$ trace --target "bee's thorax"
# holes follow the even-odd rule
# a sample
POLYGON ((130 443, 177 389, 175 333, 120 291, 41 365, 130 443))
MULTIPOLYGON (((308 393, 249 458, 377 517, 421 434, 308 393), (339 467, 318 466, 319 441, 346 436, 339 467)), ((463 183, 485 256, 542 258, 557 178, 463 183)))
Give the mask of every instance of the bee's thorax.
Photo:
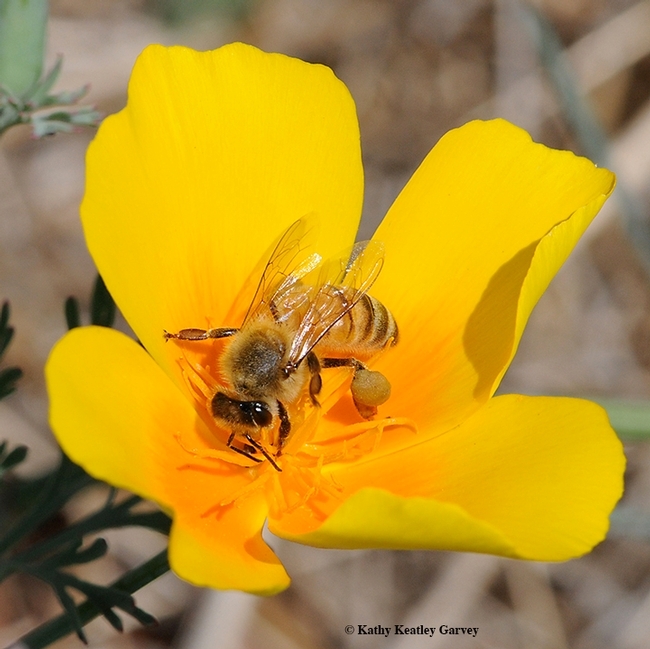
POLYGON ((290 333, 281 325, 263 322, 252 326, 233 337, 232 342, 225 351, 221 361, 222 371, 237 398, 242 400, 271 399, 279 399, 292 403, 297 399, 304 384, 305 378, 299 368, 286 372, 290 341, 290 333))

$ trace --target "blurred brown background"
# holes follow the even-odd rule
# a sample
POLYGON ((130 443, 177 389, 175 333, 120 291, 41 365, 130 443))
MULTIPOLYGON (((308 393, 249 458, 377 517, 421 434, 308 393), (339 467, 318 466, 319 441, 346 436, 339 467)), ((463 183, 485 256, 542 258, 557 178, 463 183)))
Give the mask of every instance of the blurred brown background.
MULTIPOLYGON (((540 56, 540 48, 514 0, 52 0, 47 59, 65 54, 59 87, 69 89, 91 82, 88 100, 108 114, 124 106, 127 81, 135 58, 147 43, 183 44, 206 50, 236 39, 331 66, 350 88, 358 106, 367 182, 362 238, 368 237, 414 169, 443 132, 472 118, 505 117, 529 130, 539 142, 584 153, 589 146, 577 132, 540 56)), ((161 619, 160 627, 144 631, 133 622, 120 637, 101 619, 87 627, 92 647, 188 648, 420 648, 641 649, 650 646, 650 544, 645 540, 644 511, 650 521, 650 448, 646 441, 627 445, 629 464, 626 504, 640 512, 637 528, 614 527, 609 539, 586 558, 558 565, 534 564, 484 556, 447 553, 322 551, 271 540, 295 581, 287 592, 272 599, 196 590, 168 575, 137 593, 138 604, 161 619), (451 636, 382 638, 344 634, 346 624, 393 625, 397 623, 480 627, 477 638, 451 636)), ((588 103, 609 140, 609 158, 632 205, 614 201, 602 213, 542 299, 529 324, 518 355, 501 388, 505 392, 644 399, 650 395, 650 255, 629 233, 645 232, 650 194, 650 0, 538 0, 533 5, 556 31, 573 75, 573 92, 588 103)), ((8 360, 26 370, 18 392, 0 405, 0 436, 28 444, 32 451, 23 471, 33 475, 50 467, 58 455, 47 426, 42 367, 50 347, 65 331, 62 304, 67 295, 78 295, 85 307, 95 273, 84 244, 77 213, 83 190, 84 156, 91 130, 35 141, 23 127, 11 130, 0 143, 0 299, 10 298, 17 335, 8 360)), ((47 588, 26 578, 13 578, 0 585, 0 647, 59 611, 47 588)), ((164 547, 163 539, 138 529, 109 534, 110 556, 90 566, 95 580, 107 583, 164 547)), ((90 491, 72 503, 66 513, 71 519, 96 506, 104 494, 90 491)), ((56 647, 81 646, 75 637, 59 642, 56 647)))

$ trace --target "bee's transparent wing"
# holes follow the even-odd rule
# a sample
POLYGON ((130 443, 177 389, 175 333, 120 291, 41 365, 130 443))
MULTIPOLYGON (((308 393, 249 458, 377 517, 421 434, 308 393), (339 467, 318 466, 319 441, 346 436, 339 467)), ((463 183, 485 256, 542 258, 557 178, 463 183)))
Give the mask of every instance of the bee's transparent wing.
POLYGON ((310 298, 310 304, 293 340, 288 361, 289 367, 297 367, 334 325, 350 311, 369 290, 374 283, 382 268, 384 259, 384 244, 376 241, 363 241, 355 244, 350 252, 340 258, 324 263, 310 298))
POLYGON ((294 222, 283 234, 271 255, 267 263, 243 322, 242 327, 262 314, 266 315, 270 314, 274 317, 279 313, 284 313, 291 309, 304 307, 309 298, 309 290, 295 290, 302 279, 321 263, 321 257, 316 253, 308 254, 318 231, 318 222, 314 214, 310 214, 294 222))

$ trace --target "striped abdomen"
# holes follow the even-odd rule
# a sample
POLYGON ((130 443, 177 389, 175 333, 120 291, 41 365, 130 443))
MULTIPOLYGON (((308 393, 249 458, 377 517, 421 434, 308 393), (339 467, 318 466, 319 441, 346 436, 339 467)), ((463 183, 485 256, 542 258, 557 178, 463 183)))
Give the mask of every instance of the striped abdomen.
MULTIPOLYGON (((391 312, 378 300, 366 294, 334 325, 318 344, 316 349, 318 354, 322 356, 352 356, 360 360, 366 360, 384 348, 390 342, 393 346, 398 340, 398 326, 391 312)), ((346 298, 342 293, 340 298, 343 302, 346 298)))

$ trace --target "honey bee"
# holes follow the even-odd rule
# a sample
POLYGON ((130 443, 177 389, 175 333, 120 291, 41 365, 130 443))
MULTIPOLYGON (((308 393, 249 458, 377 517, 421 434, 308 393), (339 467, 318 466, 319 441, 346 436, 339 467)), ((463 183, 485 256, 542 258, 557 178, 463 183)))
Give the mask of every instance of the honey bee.
POLYGON ((282 471, 276 462, 293 429, 288 408, 294 406, 307 393, 315 407, 322 388, 321 370, 348 366, 353 372, 351 392, 356 407, 362 417, 370 419, 390 396, 390 383, 381 373, 369 370, 364 363, 388 346, 396 345, 398 338, 398 328, 394 317, 382 303, 367 294, 383 267, 384 252, 382 243, 368 241, 355 244, 349 254, 324 264, 317 252, 305 257, 306 242, 317 226, 312 217, 307 216, 293 223, 282 236, 269 259, 243 322, 239 328, 183 329, 175 333, 164 332, 164 338, 186 341, 233 338, 220 359, 220 368, 229 385, 217 389, 210 401, 210 411, 216 422, 231 431, 227 444, 231 449, 255 462, 266 460, 278 471, 282 471), (261 443, 261 430, 274 428, 278 424, 270 450, 261 443))

